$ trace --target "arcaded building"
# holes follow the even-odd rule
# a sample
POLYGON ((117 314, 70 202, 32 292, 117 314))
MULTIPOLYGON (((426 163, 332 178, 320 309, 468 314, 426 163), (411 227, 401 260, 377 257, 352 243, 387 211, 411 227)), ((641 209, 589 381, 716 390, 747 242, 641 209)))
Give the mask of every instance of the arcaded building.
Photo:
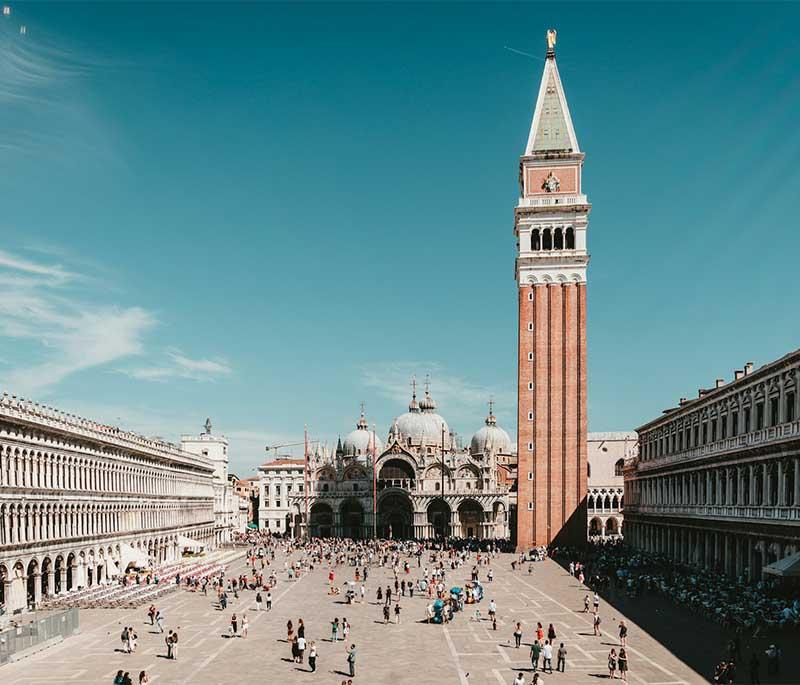
POLYGON ((621 432, 589 432, 587 444, 588 463, 587 520, 587 534, 590 539, 617 538, 623 536, 624 472, 624 463, 637 454, 638 436, 634 431, 621 432))
MULTIPOLYGON (((286 522, 296 519, 295 530, 305 521, 304 510, 308 505, 311 536, 361 538, 432 538, 445 536, 485 539, 510 539, 511 533, 510 510, 514 503, 513 480, 513 446, 510 437, 497 423, 491 407, 483 425, 472 437, 468 446, 460 447, 427 388, 419 402, 414 391, 407 411, 394 419, 385 445, 368 424, 363 411, 353 430, 338 442, 335 454, 329 455, 318 449, 310 458, 310 486, 306 494, 295 477, 291 494, 293 509, 286 522)), ((273 467, 280 473, 295 465, 282 464, 273 467)))
POLYGON ((145 437, 5 394, 0 399, 0 603, 9 614, 38 604, 41 598, 100 583, 121 574, 131 562, 156 564, 180 557, 181 538, 212 546, 215 540, 213 469, 210 459, 185 452, 173 444, 145 437))
POLYGON ((581 185, 584 154, 579 146, 555 57, 555 31, 547 31, 548 46, 531 128, 519 169, 520 198, 515 209, 514 231, 517 240, 516 277, 518 289, 518 472, 517 547, 583 542, 586 534, 587 450, 587 400, 586 286, 589 257, 587 249, 588 218, 591 207, 581 185))
POLYGON ((701 388, 693 400, 685 399, 639 429, 639 456, 628 461, 625 468, 625 541, 645 550, 666 554, 680 561, 755 580, 761 577, 763 567, 800 550, 800 366, 800 349, 757 369, 750 363, 735 372, 731 383, 718 378, 711 388, 701 388))

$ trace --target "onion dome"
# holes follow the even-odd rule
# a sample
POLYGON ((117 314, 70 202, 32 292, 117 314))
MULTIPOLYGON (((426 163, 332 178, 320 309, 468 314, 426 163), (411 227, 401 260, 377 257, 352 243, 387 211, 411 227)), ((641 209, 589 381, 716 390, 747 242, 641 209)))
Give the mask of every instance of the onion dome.
POLYGON ((441 448, 443 431, 444 433, 444 446, 446 450, 450 450, 452 441, 448 425, 444 418, 435 412, 436 404, 431 396, 428 388, 426 388, 425 396, 417 405, 415 386, 408 412, 397 417, 393 429, 393 438, 397 435, 398 430, 401 442, 408 443, 409 439, 411 447, 436 446, 441 448))
MULTIPOLYGON (((342 451, 345 456, 367 456, 371 451, 372 447, 373 433, 369 431, 368 424, 365 416, 363 402, 362 404, 361 415, 356 425, 356 429, 347 435, 344 439, 342 445, 342 451)), ((384 447, 378 436, 374 436, 374 446, 376 453, 380 453, 384 447)))
POLYGON ((512 450, 512 442, 507 432, 497 425, 496 418, 493 413, 493 404, 490 400, 489 407, 489 413, 485 421, 485 426, 478 430, 472 437, 470 447, 470 453, 473 455, 492 453, 510 454, 512 450))

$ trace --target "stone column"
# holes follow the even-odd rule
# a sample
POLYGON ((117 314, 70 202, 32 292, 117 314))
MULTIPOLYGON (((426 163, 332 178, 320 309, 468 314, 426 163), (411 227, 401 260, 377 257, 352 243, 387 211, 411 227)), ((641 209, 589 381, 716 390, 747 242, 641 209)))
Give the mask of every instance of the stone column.
POLYGON ((37 609, 41 602, 41 573, 38 571, 34 573, 34 605, 37 609))
MULTIPOLYGON (((793 461, 794 463, 794 496, 793 507, 800 507, 800 457, 795 457, 793 461)), ((800 395, 800 392, 796 392, 797 395, 800 395)))
POLYGON ((786 499, 785 495, 786 485, 786 474, 783 460, 779 458, 777 465, 777 486, 778 490, 777 497, 777 506, 781 507, 786 506, 786 499))
POLYGON ((762 483, 763 487, 762 498, 762 506, 766 507, 771 506, 770 495, 770 476, 769 472, 768 463, 765 462, 763 465, 763 476, 762 483))
POLYGON ((64 562, 59 570, 59 588, 60 586, 59 594, 63 594, 67 592, 67 581, 66 560, 64 562))
POLYGON ((756 481, 755 476, 756 474, 755 465, 752 464, 748 466, 750 478, 749 479, 749 506, 756 506, 756 481))
POLYGON ((724 534, 724 571, 726 575, 732 575, 732 542, 730 534, 724 534))
POLYGON ((47 576, 47 593, 49 597, 55 596, 55 573, 51 562, 50 569, 47 576))

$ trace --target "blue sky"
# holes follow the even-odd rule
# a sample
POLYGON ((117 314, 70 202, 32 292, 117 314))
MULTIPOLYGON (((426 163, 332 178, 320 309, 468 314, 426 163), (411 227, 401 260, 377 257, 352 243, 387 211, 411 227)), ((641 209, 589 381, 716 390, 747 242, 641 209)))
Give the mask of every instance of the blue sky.
POLYGON ((557 56, 579 141, 586 154, 584 188, 593 204, 589 233, 589 429, 629 430, 752 359, 758 366, 798 347, 798 223, 793 201, 800 196, 800 56, 796 42, 798 4, 318 4, 9 3, 13 14, 0 17, 0 389, 169 440, 200 429, 207 415, 231 439, 232 468, 245 474, 264 458, 263 444, 300 439, 306 421, 313 436, 332 441, 352 428, 362 398, 382 437, 408 402, 409 376, 430 374, 441 412, 465 439, 480 426, 491 394, 502 426, 515 431, 516 306, 513 225, 518 159, 526 140, 541 72, 545 29, 558 28, 557 56))

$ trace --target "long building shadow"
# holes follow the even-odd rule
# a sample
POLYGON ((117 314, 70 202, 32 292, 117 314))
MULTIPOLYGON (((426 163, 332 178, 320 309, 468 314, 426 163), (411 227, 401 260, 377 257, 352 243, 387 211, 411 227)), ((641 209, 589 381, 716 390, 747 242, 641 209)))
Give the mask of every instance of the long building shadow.
MULTIPOLYGON (((600 614, 603 620, 603 634, 618 644, 618 622, 621 614, 655 639, 708 682, 713 682, 714 669, 721 659, 728 657, 728 643, 736 637, 735 631, 723 628, 721 624, 672 601, 660 593, 645 591, 637 597, 632 597, 622 588, 612 586, 598 590, 601 600, 600 614)), ((751 630, 740 634, 735 683, 751 683, 749 664, 754 651, 760 663, 759 674, 760 682, 764 684, 800 685, 800 635, 796 633, 770 634, 753 637, 751 630), (783 650, 779 674, 768 674, 766 651, 772 643, 783 650)), ((568 562, 562 559, 555 559, 566 574, 568 562)), ((573 582, 579 588, 578 579, 573 582)))

